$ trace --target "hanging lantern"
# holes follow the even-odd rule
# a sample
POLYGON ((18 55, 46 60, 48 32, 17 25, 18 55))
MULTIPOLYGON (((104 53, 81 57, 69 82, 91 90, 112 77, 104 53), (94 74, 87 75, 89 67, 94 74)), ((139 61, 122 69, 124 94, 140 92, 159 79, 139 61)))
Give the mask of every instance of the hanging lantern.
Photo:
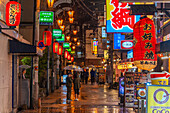
POLYGON ((69 22, 72 23, 74 22, 74 18, 69 18, 69 22))
POLYGON ((48 8, 53 8, 54 0, 47 0, 48 8))
POLYGON ((72 49, 75 50, 75 46, 72 46, 72 49))
POLYGON ((63 24, 61 27, 60 25, 60 28, 63 32, 65 28, 65 27, 63 24))
POLYGON ((77 30, 73 30, 73 34, 76 35, 77 34, 77 30))
POLYGON ((70 60, 71 60, 71 56, 72 55, 68 54, 67 59, 70 60))
POLYGON ((66 40, 69 41, 70 40, 70 36, 66 36, 66 40))
POLYGON ((155 28, 154 24, 152 20, 146 17, 142 17, 134 26, 134 32, 133 30, 134 40, 134 47, 133 51, 134 59, 134 63, 139 69, 151 71, 150 70, 156 67, 157 63, 157 55, 155 53, 156 37, 155 32, 155 28))
POLYGON ((53 45, 53 52, 56 53, 58 52, 59 47, 59 43, 58 42, 54 42, 53 45))
POLYGON ((64 58, 67 58, 69 53, 67 52, 69 51, 65 51, 64 54, 64 58))
POLYGON ((74 11, 68 11, 68 14, 70 18, 73 18, 74 11))
POLYGON ((77 38, 74 38, 74 42, 77 42, 77 38))
POLYGON ((71 62, 75 61, 74 60, 74 57, 71 57, 71 62))
POLYGON ((77 42, 77 46, 81 45, 80 44, 80 42, 77 42))
POLYGON ((71 46, 72 44, 70 41, 69 45, 71 46))
POLYGON ((63 47, 61 46, 58 47, 58 52, 57 53, 58 55, 62 55, 63 51, 63 47))
POLYGON ((63 19, 58 19, 57 22, 58 26, 62 26, 63 22, 63 19))
POLYGON ((11 1, 7 3, 6 6, 6 24, 9 26, 18 26, 20 24, 21 12, 21 6, 18 2, 14 1, 11 1))
POLYGON ((43 34, 43 42, 45 46, 50 46, 51 45, 52 37, 52 33, 49 31, 44 31, 43 34))

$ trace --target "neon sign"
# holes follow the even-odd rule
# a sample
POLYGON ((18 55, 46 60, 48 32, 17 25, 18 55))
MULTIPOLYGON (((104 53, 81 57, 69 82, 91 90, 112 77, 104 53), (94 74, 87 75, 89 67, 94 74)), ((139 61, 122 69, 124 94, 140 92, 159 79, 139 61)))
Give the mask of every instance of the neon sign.
POLYGON ((130 13, 128 9, 129 7, 128 5, 131 3, 119 3, 118 0, 106 0, 107 10, 107 16, 106 27, 106 31, 107 33, 120 32, 133 32, 133 27, 136 22, 140 19, 140 16, 136 16, 132 15, 134 16, 129 15, 130 13))

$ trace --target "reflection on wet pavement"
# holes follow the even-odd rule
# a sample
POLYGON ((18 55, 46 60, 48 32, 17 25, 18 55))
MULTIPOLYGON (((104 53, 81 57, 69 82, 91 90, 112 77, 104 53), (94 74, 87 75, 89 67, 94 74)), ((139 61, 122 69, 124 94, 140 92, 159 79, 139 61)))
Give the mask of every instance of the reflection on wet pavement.
POLYGON ((55 91, 55 93, 54 93, 42 100, 42 105, 41 109, 35 110, 28 110, 21 112, 24 113, 134 113, 132 109, 125 109, 119 107, 121 106, 118 106, 119 101, 118 98, 118 91, 116 90, 110 90, 105 87, 107 86, 98 86, 97 84, 95 85, 82 85, 82 87, 80 91, 80 96, 79 101, 74 101, 74 92, 72 88, 72 101, 69 103, 67 103, 66 99, 67 89, 65 85, 60 88, 60 89, 55 91))

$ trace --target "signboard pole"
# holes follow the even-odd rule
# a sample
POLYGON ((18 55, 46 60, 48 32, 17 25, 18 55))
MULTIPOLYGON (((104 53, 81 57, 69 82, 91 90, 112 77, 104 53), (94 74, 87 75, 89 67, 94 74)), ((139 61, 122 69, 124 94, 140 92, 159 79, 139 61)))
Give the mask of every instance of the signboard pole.
MULTIPOLYGON (((54 57, 53 46, 54 40, 52 36, 52 47, 51 45, 52 51, 52 70, 51 83, 51 91, 53 94, 54 90, 54 57)), ((53 27, 52 30, 53 32, 53 27)))

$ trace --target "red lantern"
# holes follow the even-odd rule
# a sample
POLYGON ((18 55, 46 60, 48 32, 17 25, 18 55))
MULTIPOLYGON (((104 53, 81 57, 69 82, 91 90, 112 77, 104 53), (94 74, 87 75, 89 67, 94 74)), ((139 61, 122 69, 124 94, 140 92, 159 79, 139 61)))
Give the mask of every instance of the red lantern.
POLYGON ((71 55, 69 53, 67 59, 70 60, 71 60, 71 55))
POLYGON ((69 51, 65 51, 64 53, 64 57, 67 58, 69 53, 67 52, 69 51))
POLYGON ((7 3, 6 6, 6 24, 9 26, 18 26, 20 24, 21 10, 21 6, 18 2, 14 1, 11 1, 7 3))
POLYGON ((56 53, 58 52, 59 47, 59 43, 58 42, 54 42, 53 45, 53 52, 56 53))
POLYGON ((44 31, 43 34, 43 41, 45 46, 50 46, 51 45, 52 37, 52 33, 49 31, 44 31))
POLYGON ((63 49, 63 47, 61 46, 59 46, 57 54, 60 55, 62 55, 63 49))
POLYGON ((157 63, 157 55, 155 53, 156 37, 155 32, 155 28, 154 24, 152 20, 146 17, 144 17, 138 22, 134 25, 134 32, 133 30, 134 36, 134 47, 133 51, 134 59, 134 63, 139 69, 146 70, 150 70, 156 67, 157 63))
POLYGON ((71 57, 71 62, 75 61, 74 60, 74 57, 71 57))

